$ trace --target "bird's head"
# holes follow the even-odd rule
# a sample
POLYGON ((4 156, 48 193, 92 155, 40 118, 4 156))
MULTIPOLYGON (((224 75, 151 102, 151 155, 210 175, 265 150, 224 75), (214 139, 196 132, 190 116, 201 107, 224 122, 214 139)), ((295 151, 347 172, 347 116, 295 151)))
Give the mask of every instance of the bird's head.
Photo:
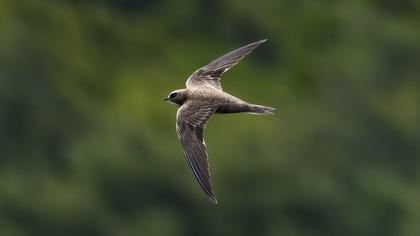
POLYGON ((172 104, 180 106, 184 103, 187 98, 187 90, 185 89, 178 89, 180 90, 176 90, 170 93, 167 98, 163 99, 166 101, 167 101, 172 104))

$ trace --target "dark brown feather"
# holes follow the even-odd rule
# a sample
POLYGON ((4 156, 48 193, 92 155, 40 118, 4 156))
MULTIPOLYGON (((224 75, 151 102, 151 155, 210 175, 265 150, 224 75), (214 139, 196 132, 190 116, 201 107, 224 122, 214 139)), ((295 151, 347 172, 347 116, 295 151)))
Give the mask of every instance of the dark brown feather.
POLYGON ((188 165, 191 170, 194 177, 203 191, 213 203, 217 204, 217 201, 213 191, 211 178, 209 169, 207 149, 204 140, 204 128, 206 123, 214 113, 217 107, 208 103, 197 101, 187 101, 178 109, 176 123, 177 133, 184 150, 184 155, 188 165))
POLYGON ((220 82, 220 78, 222 74, 234 66, 245 57, 261 44, 267 40, 264 39, 244 46, 240 48, 230 52, 215 60, 211 62, 207 65, 194 72, 189 78, 186 83, 187 88, 195 86, 210 86, 220 90, 223 90, 220 82))

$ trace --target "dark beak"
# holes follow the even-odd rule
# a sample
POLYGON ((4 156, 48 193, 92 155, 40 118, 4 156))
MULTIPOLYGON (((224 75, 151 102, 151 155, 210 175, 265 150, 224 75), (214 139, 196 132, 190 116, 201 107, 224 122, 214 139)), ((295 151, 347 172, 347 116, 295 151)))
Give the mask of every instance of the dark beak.
POLYGON ((164 98, 164 102, 165 101, 169 100, 169 98, 164 98))

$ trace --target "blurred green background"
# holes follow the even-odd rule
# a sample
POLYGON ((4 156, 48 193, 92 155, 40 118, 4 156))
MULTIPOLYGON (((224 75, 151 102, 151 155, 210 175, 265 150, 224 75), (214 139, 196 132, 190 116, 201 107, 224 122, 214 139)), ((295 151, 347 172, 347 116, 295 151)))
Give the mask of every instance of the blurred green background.
POLYGON ((1 0, 0 5, 0 235, 99 235, 172 235, 312 235, 391 235, 420 236, 420 2, 416 0, 307 1, 303 0, 232 1, 152 0, 81 0, 67 1, 1 0), (214 206, 204 196, 187 168, 175 130, 176 108, 162 101, 172 90, 184 87, 186 78, 195 70, 228 51, 263 38, 270 39, 222 78, 224 90, 250 102, 278 108, 275 116, 265 117, 242 114, 215 116, 207 126, 206 136, 215 190, 220 204, 214 206))

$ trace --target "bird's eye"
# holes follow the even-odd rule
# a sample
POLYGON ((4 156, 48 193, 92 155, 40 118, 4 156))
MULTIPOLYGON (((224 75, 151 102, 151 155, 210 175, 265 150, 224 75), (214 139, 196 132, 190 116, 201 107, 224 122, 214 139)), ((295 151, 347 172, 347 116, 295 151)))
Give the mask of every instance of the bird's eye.
POLYGON ((171 93, 170 96, 171 98, 176 97, 177 93, 171 93))

